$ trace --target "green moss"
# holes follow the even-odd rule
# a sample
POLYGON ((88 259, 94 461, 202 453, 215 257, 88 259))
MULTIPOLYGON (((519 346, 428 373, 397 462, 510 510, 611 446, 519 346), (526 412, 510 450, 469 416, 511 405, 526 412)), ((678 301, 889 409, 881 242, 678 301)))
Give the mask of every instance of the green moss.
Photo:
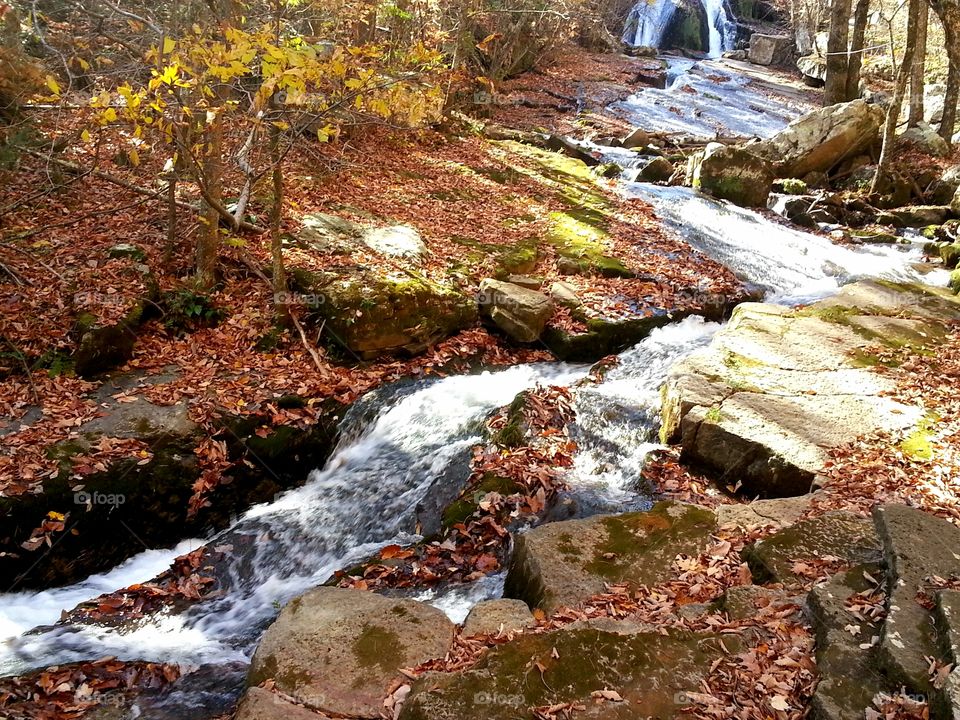
POLYGON ((955 295, 960 293, 960 269, 953 271, 950 276, 949 287, 955 295))
POLYGON ((933 428, 938 420, 935 414, 929 413, 918 423, 916 428, 899 444, 899 448, 908 458, 919 461, 930 461, 934 459, 933 434, 933 428))
POLYGON ((722 418, 722 414, 720 406, 712 406, 705 415, 705 419, 710 422, 715 423, 719 423, 722 418))
POLYGON ((793 195, 802 195, 808 193, 808 188, 807 183, 802 180, 794 178, 789 178, 781 181, 781 185, 785 193, 793 195))
POLYGON ((391 672, 402 666, 405 658, 404 649, 399 637, 395 632, 376 625, 366 624, 363 628, 359 636, 354 640, 352 648, 355 657, 360 667, 370 668, 379 667, 382 672, 391 672))

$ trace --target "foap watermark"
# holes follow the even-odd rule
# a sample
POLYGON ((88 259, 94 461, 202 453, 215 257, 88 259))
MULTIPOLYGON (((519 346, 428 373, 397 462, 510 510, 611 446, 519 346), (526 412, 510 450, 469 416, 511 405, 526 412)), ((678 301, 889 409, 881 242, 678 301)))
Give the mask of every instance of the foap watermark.
POLYGON ((318 307, 327 303, 328 299, 326 295, 319 293, 307 293, 291 292, 279 292, 274 294, 274 303, 280 305, 300 305, 308 307, 318 307))
POLYGON ((498 705, 516 707, 525 705, 525 701, 522 695, 516 694, 507 694, 497 693, 479 692, 474 695, 473 699, 475 705, 498 705))
POLYGON ((89 509, 95 506, 105 506, 115 508, 125 504, 126 499, 124 494, 116 493, 104 493, 96 491, 78 491, 74 493, 74 504, 86 506, 89 509))

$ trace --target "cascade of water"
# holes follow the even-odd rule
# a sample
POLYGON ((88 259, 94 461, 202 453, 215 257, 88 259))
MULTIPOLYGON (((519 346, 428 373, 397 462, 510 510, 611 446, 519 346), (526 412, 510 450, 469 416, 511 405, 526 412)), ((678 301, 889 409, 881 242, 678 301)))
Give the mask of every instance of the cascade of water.
POLYGON ((640 0, 632 9, 627 19, 623 36, 624 43, 637 47, 659 47, 662 37, 674 15, 677 9, 676 0, 640 0))

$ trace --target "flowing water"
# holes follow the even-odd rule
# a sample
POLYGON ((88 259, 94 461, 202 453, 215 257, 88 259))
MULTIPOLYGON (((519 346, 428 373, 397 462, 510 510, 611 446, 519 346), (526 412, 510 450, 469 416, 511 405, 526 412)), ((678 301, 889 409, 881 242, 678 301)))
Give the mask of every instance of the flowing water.
MULTIPOLYGON (((676 0, 640 0, 632 8, 625 24, 625 28, 622 38, 624 43, 637 47, 660 48, 669 29, 679 9, 676 0)), ((733 49, 736 35, 736 25, 728 4, 725 0, 700 0, 708 22, 709 42, 708 57, 719 57, 724 52, 733 49)))
MULTIPOLYGON (((470 450, 481 438, 481 424, 493 409, 508 404, 517 393, 543 383, 572 387, 577 418, 572 431, 580 449, 566 478, 570 487, 565 506, 572 516, 645 507, 651 502, 639 481, 645 458, 653 447, 658 423, 659 388, 672 364, 709 341, 719 326, 693 316, 657 331, 621 356, 602 383, 582 382, 590 368, 581 365, 539 364, 417 383, 395 384, 370 393, 353 407, 343 422, 340 444, 324 468, 313 472, 305 485, 253 509, 211 543, 229 559, 218 579, 225 593, 180 613, 162 612, 135 624, 112 628, 92 625, 46 627, 59 620, 60 612, 100 593, 152 578, 179 554, 198 546, 191 540, 167 551, 153 550, 131 559, 111 572, 65 588, 0 596, 0 675, 17 674, 34 667, 111 655, 200 666, 233 667, 234 677, 241 673, 260 635, 285 602, 390 542, 412 542, 418 521, 442 504, 468 475, 470 450)), ((662 218, 690 242, 781 302, 803 301, 833 293, 841 284, 863 276, 918 279, 911 265, 919 257, 916 249, 903 247, 856 250, 834 246, 825 238, 785 227, 756 213, 705 198, 690 190, 623 182, 623 191, 653 202, 662 218)), ((471 585, 421 593, 420 598, 439 607, 459 622, 477 601, 500 594, 504 577, 496 575, 471 585)))

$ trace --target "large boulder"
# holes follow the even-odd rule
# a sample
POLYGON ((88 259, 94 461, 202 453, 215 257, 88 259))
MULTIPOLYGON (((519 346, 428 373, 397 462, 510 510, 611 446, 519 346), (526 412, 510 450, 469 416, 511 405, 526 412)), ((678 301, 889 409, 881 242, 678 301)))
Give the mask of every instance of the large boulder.
POLYGON ((795 64, 803 75, 806 82, 812 85, 821 85, 825 82, 827 73, 826 68, 826 60, 822 55, 813 54, 800 57, 795 64))
POLYGON ((827 172, 844 161, 867 152, 880 140, 880 130, 884 120, 884 113, 879 106, 869 104, 860 99, 816 110, 794 121, 772 138, 749 145, 750 151, 775 163, 779 176, 801 178, 812 172, 827 172))
POLYGON ((717 143, 710 143, 704 150, 691 158, 689 174, 692 186, 715 197, 728 200, 738 205, 750 207, 766 207, 769 194, 775 178, 774 166, 770 161, 753 153, 749 149, 717 143))
POLYGON ((589 708, 584 717, 605 720, 689 717, 689 709, 715 663, 742 647, 735 635, 700 634, 673 630, 645 631, 626 623, 581 623, 547 634, 527 635, 491 650, 475 665, 464 671, 448 674, 428 674, 414 684, 399 720, 513 720, 532 717, 532 708, 564 707, 568 702, 589 708))
POLYGON ((370 359, 383 354, 401 351, 411 354, 421 352, 432 344, 474 324, 478 318, 476 301, 452 286, 429 280, 421 276, 398 271, 385 273, 363 268, 346 268, 337 272, 324 274, 300 272, 294 274, 297 289, 304 294, 313 310, 322 321, 325 332, 349 352, 364 359, 370 359))
POLYGON ((909 128, 899 135, 899 139, 913 145, 923 152, 938 157, 945 157, 951 154, 950 144, 925 122, 921 122, 914 126, 909 128))
POLYGON ((464 622, 462 634, 467 637, 477 635, 496 635, 501 633, 518 632, 537 624, 527 604, 521 600, 507 598, 481 602, 472 608, 464 622))
POLYGON ((441 611, 429 605, 406 599, 393 599, 358 590, 324 587, 311 591, 291 601, 265 633, 253 657, 248 681, 251 688, 272 679, 275 687, 309 709, 341 717, 378 718, 391 684, 403 678, 401 670, 445 655, 452 645, 455 627, 441 611))
POLYGON ((536 341, 542 333, 546 324, 552 315, 554 308, 551 298, 540 292, 511 283, 486 278, 480 285, 480 311, 510 337, 519 342, 527 343, 536 341))
MULTIPOLYGON (((662 441, 681 443, 683 456, 736 481, 747 494, 780 497, 807 493, 827 462, 830 450, 874 431, 906 434, 921 420, 924 411, 918 406, 908 406, 889 398, 894 381, 870 369, 876 363, 869 350, 875 343, 924 344, 943 335, 918 299, 918 293, 871 283, 847 286, 838 297, 798 312, 774 305, 745 303, 737 308, 729 324, 716 335, 711 344, 672 367, 663 392, 662 441), (895 306, 904 317, 887 316, 885 306, 895 306)), ((930 314, 942 313, 941 322, 956 315, 955 305, 939 295, 929 297, 930 314)))
POLYGON ((673 578, 676 573, 672 563, 678 554, 698 555, 708 544, 718 522, 713 512, 697 506, 662 502, 649 511, 550 523, 515 536, 515 550, 506 581, 505 595, 526 601, 532 607, 539 607, 549 613, 562 606, 573 606, 605 590, 610 583, 653 586, 673 578))
POLYGON ((776 65, 786 65, 790 60, 794 51, 794 40, 788 36, 782 36, 754 33, 750 38, 749 61, 755 64, 767 66, 776 65))

